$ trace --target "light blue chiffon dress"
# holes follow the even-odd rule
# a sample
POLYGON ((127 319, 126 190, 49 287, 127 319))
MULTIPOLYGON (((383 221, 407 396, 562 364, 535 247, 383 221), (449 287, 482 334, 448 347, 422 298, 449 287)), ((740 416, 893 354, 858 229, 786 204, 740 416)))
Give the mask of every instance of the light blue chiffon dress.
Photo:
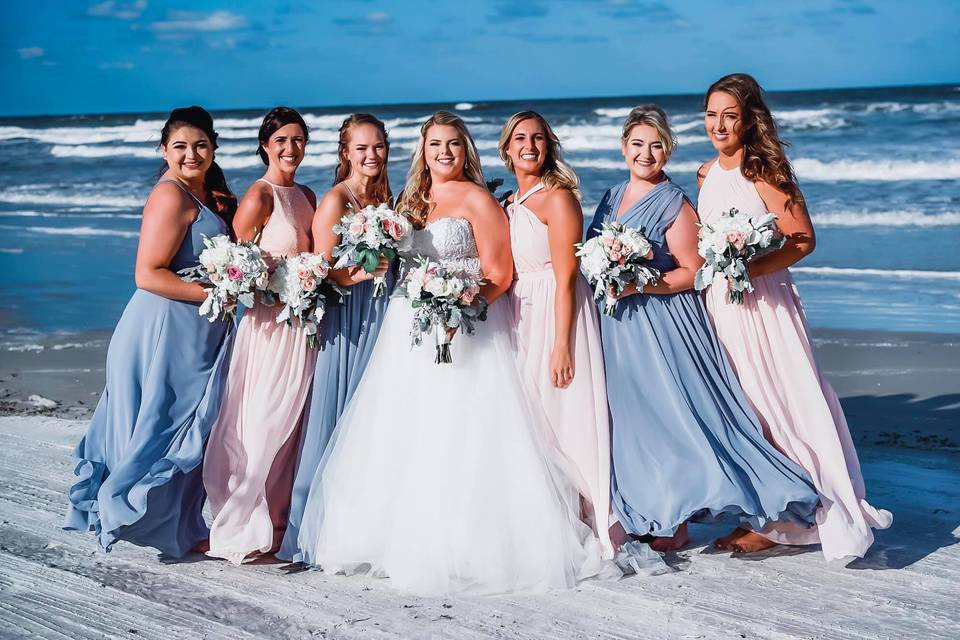
MULTIPOLYGON (((153 548, 178 558, 209 536, 201 512, 205 497, 200 467, 207 435, 218 413, 229 354, 229 322, 208 320, 198 314, 199 303, 173 300, 139 289, 131 297, 114 332, 107 352, 106 385, 85 435, 73 452, 77 482, 69 489, 69 503, 64 528, 95 532, 100 546, 107 552, 118 539, 153 548)), ((197 200, 199 212, 168 267, 173 271, 197 265, 204 235, 209 237, 228 232, 223 220, 197 200)))
POLYGON ((297 542, 309 491, 338 419, 352 396, 362 376, 377 339, 395 279, 392 271, 387 274, 386 291, 382 296, 373 297, 374 284, 372 280, 362 282, 351 287, 342 304, 328 309, 319 329, 318 355, 311 394, 300 439, 300 449, 294 480, 287 526, 280 549, 274 555, 283 560, 298 562, 304 560, 297 542))
MULTIPOLYGON (((764 440, 760 424, 749 405, 711 327, 700 295, 691 290, 671 295, 635 294, 619 300, 614 318, 601 314, 601 329, 612 431, 612 502, 615 513, 628 534, 669 536, 687 519, 710 520, 725 514, 742 524, 759 529, 771 521, 791 521, 805 526, 813 522, 818 496, 806 472, 764 440)), ((677 267, 664 236, 682 208, 684 193, 667 179, 622 214, 619 222, 630 227, 641 227, 654 249, 653 265, 664 273, 677 267)), ((602 222, 614 222, 627 182, 608 190, 599 205, 587 237, 596 235, 602 222)))

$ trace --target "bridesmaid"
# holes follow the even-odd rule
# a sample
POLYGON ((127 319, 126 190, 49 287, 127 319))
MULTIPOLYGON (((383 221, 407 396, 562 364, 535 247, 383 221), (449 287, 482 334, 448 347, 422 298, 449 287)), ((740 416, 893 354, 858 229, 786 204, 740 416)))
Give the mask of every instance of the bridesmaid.
POLYGON ((789 520, 804 526, 812 523, 818 498, 805 472, 767 443, 710 326, 701 298, 691 289, 695 272, 702 262, 697 253, 697 215, 681 190, 662 172, 674 146, 665 113, 655 105, 635 107, 623 125, 622 152, 631 176, 608 191, 600 202, 589 235, 598 233, 601 223, 616 221, 642 230, 655 249, 652 264, 664 274, 658 282, 639 291, 632 283, 624 290, 613 317, 600 316, 612 428, 612 503, 619 522, 610 531, 616 545, 629 534, 659 536, 650 546, 660 551, 678 549, 688 544, 686 521, 691 518, 705 519, 725 513, 758 528, 772 521, 789 520))
POLYGON ((803 198, 759 85, 749 74, 731 74, 714 83, 705 96, 705 128, 718 156, 704 165, 697 176, 700 187, 699 210, 706 223, 733 207, 753 216, 773 212, 786 239, 784 248, 750 262, 749 271, 755 291, 740 306, 726 301, 726 286, 711 286, 706 293, 706 304, 717 334, 751 404, 759 416, 767 439, 810 474, 822 500, 814 528, 800 529, 787 525, 776 525, 757 533, 740 529, 718 542, 718 546, 745 552, 758 551, 779 543, 801 545, 820 543, 827 560, 864 556, 874 540, 872 529, 890 527, 893 515, 868 505, 858 458, 838 397, 816 365, 802 304, 787 268, 813 251, 815 243, 814 231, 803 198))
MULTIPOLYGON (((308 346, 303 325, 276 323, 277 308, 258 304, 244 314, 237 333, 223 407, 211 433, 203 469, 203 477, 214 519, 211 526, 209 555, 240 564, 249 554, 273 552, 279 545, 286 522, 299 429, 317 354, 308 346)), ((265 116, 259 132, 259 154, 267 168, 264 177, 255 182, 243 197, 233 225, 239 240, 256 239, 270 260, 311 250, 310 227, 316 200, 312 191, 294 181, 296 171, 304 157, 308 135, 307 126, 297 111, 279 106, 265 116)))
POLYGON ((117 326, 107 352, 106 385, 86 434, 74 451, 75 473, 80 480, 70 488, 65 528, 96 532, 99 544, 107 552, 118 539, 154 548, 178 558, 206 540, 209 532, 200 511, 205 497, 201 476, 201 464, 205 441, 219 409, 229 350, 229 321, 209 321, 197 313, 206 293, 200 284, 181 281, 176 271, 197 265, 203 237, 227 234, 236 203, 214 158, 217 137, 211 116, 201 107, 175 108, 161 130, 160 144, 165 164, 144 208, 135 269, 136 289, 117 326))
MULTIPOLYGON (((373 297, 373 278, 386 272, 387 264, 384 259, 376 273, 369 274, 359 267, 331 271, 331 276, 339 285, 351 288, 343 304, 328 310, 319 331, 320 341, 308 416, 300 441, 300 452, 294 482, 287 528, 277 558, 300 562, 302 558, 297 542, 301 520, 309 489, 336 422, 357 386, 378 335, 389 296, 373 297)), ((350 206, 356 210, 392 202, 387 169, 389 144, 384 124, 373 115, 353 114, 343 122, 339 132, 339 158, 332 189, 321 199, 313 219, 313 251, 332 261, 332 250, 340 241, 340 236, 331 230, 350 206)), ((393 281, 388 274, 388 291, 393 281)))
POLYGON ((560 142, 545 119, 534 111, 523 111, 512 116, 502 128, 498 148, 508 170, 515 174, 518 184, 515 198, 507 207, 516 277, 508 296, 517 330, 519 366, 532 400, 543 412, 552 431, 547 439, 555 445, 559 463, 580 493, 583 515, 593 526, 608 557, 613 553, 608 534, 610 473, 609 423, 598 320, 589 285, 579 272, 575 246, 582 238, 583 222, 578 179, 572 168, 563 161, 560 142))

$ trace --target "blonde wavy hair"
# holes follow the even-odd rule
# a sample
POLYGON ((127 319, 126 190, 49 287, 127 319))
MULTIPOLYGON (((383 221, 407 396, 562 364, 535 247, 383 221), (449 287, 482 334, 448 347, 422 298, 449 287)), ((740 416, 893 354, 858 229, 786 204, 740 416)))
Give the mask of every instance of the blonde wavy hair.
POLYGON ((740 169, 743 176, 749 180, 766 182, 787 194, 793 203, 803 204, 804 200, 795 173, 785 153, 785 148, 789 143, 782 139, 770 110, 765 102, 762 88, 752 76, 742 73, 735 73, 723 77, 711 85, 705 94, 704 105, 706 109, 710 96, 717 92, 723 92, 733 97, 741 108, 743 125, 742 137, 744 152, 740 169))
MULTIPOLYGON (((350 138, 350 131, 356 126, 367 124, 371 125, 378 129, 383 137, 386 153, 386 159, 389 160, 389 141, 384 123, 371 114, 357 113, 351 115, 344 120, 339 130, 338 147, 338 163, 335 170, 333 187, 345 180, 349 175, 351 170, 347 155, 350 138)), ((377 203, 388 203, 392 197, 386 161, 380 174, 373 183, 371 194, 377 203)))
POLYGON ((653 127, 657 132, 664 149, 666 160, 669 160, 677 145, 669 124, 668 118, 664 110, 656 104, 644 104, 633 108, 625 120, 623 125, 621 139, 622 143, 626 143, 629 138, 630 132, 633 127, 639 125, 647 125, 653 127))
POLYGON ((509 171, 515 173, 513 163, 507 152, 512 134, 517 126, 522 122, 529 119, 534 119, 539 122, 545 132, 548 144, 546 156, 542 168, 541 180, 545 188, 550 189, 555 188, 568 189, 578 200, 582 199, 579 187, 579 179, 573 168, 564 161, 562 147, 558 137, 544 117, 532 110, 525 110, 517 113, 510 117, 504 125, 501 132, 498 144, 498 149, 500 157, 509 171))
POLYGON ((434 125, 450 126, 456 129, 465 149, 465 160, 463 175, 465 179, 487 189, 475 143, 464 122, 461 118, 447 111, 438 111, 425 121, 420 129, 420 134, 412 159, 405 186, 397 204, 397 210, 407 216, 416 228, 423 228, 427 218, 435 203, 430 200, 432 181, 425 159, 425 144, 427 131, 434 125))

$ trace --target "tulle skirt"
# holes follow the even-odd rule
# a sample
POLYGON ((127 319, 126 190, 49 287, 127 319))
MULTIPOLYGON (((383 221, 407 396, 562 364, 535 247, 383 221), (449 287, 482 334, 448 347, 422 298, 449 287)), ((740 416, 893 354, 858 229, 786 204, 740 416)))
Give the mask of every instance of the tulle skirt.
POLYGON ((613 563, 601 560, 601 548, 589 528, 578 520, 578 494, 549 461, 534 414, 520 385, 511 343, 508 303, 503 299, 490 306, 487 322, 478 323, 475 335, 456 334, 452 344, 453 364, 434 364, 434 342, 428 337, 422 346, 411 348, 408 334, 413 316, 407 300, 394 297, 389 304, 381 334, 359 386, 341 418, 310 491, 299 538, 305 561, 332 573, 361 573, 388 578, 393 587, 418 594, 433 595, 461 592, 492 593, 570 587, 585 577, 621 575, 613 563))

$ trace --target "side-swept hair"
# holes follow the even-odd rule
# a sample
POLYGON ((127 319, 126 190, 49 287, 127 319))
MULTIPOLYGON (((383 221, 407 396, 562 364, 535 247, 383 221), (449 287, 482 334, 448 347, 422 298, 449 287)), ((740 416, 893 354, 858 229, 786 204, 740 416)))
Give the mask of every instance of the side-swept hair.
POLYGON ((510 117, 502 128, 498 144, 498 151, 508 170, 513 174, 514 170, 513 163, 507 152, 511 137, 517 125, 526 120, 531 119, 537 120, 544 130, 548 142, 546 156, 542 168, 541 181, 546 189, 560 188, 569 190, 577 199, 581 199, 578 176, 572 167, 566 163, 563 157, 562 147, 558 137, 544 117, 535 111, 527 110, 516 113, 510 117))
POLYGON ((465 149, 465 162, 463 172, 465 178, 487 190, 476 146, 463 120, 456 115, 446 111, 438 111, 425 121, 420 129, 420 135, 411 162, 405 187, 398 201, 397 210, 408 215, 415 227, 422 229, 434 204, 429 197, 432 181, 425 157, 425 142, 427 131, 434 125, 452 126, 457 130, 465 149))
POLYGON ((787 194, 792 202, 802 204, 804 200, 793 169, 783 149, 789 144, 780 137, 777 126, 763 96, 763 90, 752 76, 742 73, 735 73, 723 77, 711 85, 704 98, 704 110, 711 95, 717 92, 725 92, 736 100, 742 110, 744 152, 740 171, 747 180, 766 182, 787 194))

